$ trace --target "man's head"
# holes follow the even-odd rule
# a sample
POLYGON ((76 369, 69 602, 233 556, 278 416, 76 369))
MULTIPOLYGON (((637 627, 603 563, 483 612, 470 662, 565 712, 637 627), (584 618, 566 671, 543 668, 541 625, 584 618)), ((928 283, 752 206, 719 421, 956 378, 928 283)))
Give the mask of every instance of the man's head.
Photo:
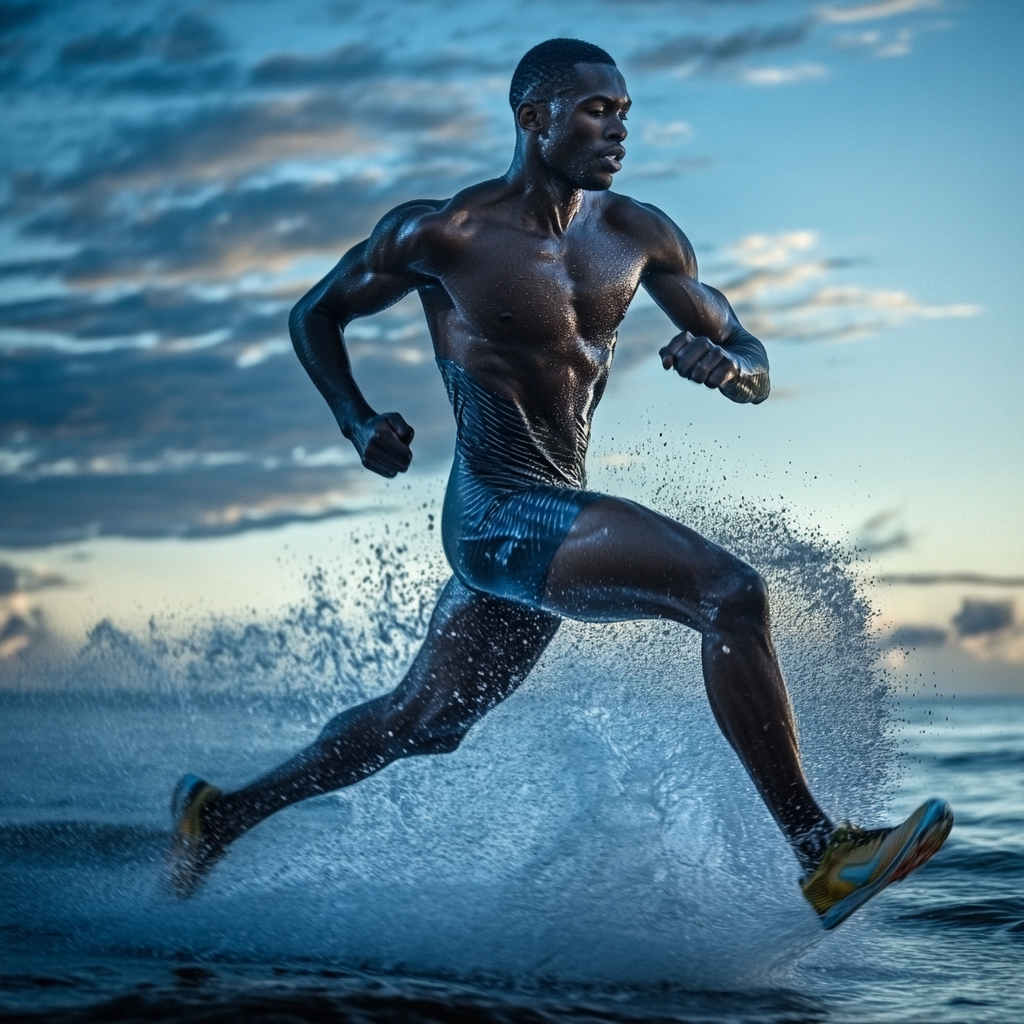
POLYGON ((610 187, 614 173, 621 167, 626 131, 623 122, 630 103, 624 80, 610 55, 601 48, 580 40, 559 38, 549 40, 534 47, 523 56, 513 75, 509 97, 521 137, 533 136, 535 148, 548 171, 578 188, 599 191, 610 187))

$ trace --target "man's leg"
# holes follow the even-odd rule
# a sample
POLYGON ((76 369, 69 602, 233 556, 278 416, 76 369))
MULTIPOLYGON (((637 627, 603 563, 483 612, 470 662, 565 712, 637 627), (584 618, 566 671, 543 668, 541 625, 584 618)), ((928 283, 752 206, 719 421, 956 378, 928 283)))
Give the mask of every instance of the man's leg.
POLYGON ((657 616, 684 624, 702 633, 702 661, 706 689, 714 716, 806 870, 818 864, 834 827, 811 795, 802 767, 793 712, 771 639, 766 584, 752 567, 683 525, 627 500, 606 498, 584 507, 553 559, 547 579, 544 606, 558 615, 595 622, 657 616))
POLYGON ((453 578, 444 590, 433 613, 426 638, 409 671, 394 691, 344 711, 329 722, 313 745, 243 789, 218 795, 203 811, 203 836, 214 854, 263 819, 290 804, 353 784, 401 757, 452 752, 475 722, 510 694, 523 682, 556 632, 560 621, 558 616, 469 590, 453 578))

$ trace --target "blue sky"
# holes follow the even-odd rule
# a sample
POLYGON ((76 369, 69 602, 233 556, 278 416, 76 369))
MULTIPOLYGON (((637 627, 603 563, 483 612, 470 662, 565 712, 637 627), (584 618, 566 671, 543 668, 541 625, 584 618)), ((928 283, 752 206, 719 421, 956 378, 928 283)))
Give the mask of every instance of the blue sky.
MULTIPOLYGON (((1003 0, 882 0, 866 3, 652 0, 532 2, 314 2, 0 3, 4 152, 0 156, 0 542, 11 565, 26 566, 41 545, 99 543, 89 538, 213 538, 295 521, 312 522, 410 493, 366 478, 290 351, 284 326, 290 304, 392 205, 418 195, 440 197, 506 168, 513 141, 506 83, 520 54, 543 37, 576 34, 606 47, 619 60, 634 99, 627 159, 616 188, 666 209, 694 241, 704 278, 726 289, 746 326, 765 340, 773 366, 774 399, 746 410, 662 374, 655 355, 671 328, 642 298, 624 326, 609 396, 595 423, 594 468, 667 458, 678 478, 707 479, 712 449, 729 488, 783 504, 804 520, 876 552, 870 571, 892 576, 974 573, 976 583, 897 584, 878 596, 893 626, 930 626, 973 657, 1019 665, 1024 648, 1016 622, 968 636, 950 623, 965 597, 995 605, 1021 595, 1004 578, 1023 576, 1024 422, 1020 408, 1021 285, 1024 4, 1003 0), (647 443, 667 430, 671 455, 647 443)), ((400 410, 417 429, 415 479, 436 480, 451 449, 450 415, 414 301, 351 331, 354 362, 372 402, 400 410)))

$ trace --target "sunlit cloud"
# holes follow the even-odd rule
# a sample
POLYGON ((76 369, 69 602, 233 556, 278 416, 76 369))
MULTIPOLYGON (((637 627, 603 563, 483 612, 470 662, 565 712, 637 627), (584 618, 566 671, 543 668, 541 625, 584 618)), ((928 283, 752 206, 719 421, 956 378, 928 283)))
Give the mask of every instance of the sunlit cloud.
POLYGON ((852 341, 915 321, 980 316, 983 307, 969 303, 929 304, 904 291, 827 283, 829 276, 852 265, 849 259, 831 259, 811 256, 819 241, 814 231, 795 231, 769 235, 756 234, 745 237, 723 250, 724 261, 713 269, 713 281, 726 293, 745 326, 757 336, 768 339, 852 341))
POLYGON ((835 24, 849 24, 874 20, 880 20, 925 10, 932 10, 941 6, 941 0, 882 0, 878 2, 844 7, 827 6, 818 10, 817 15, 823 22, 835 24))
POLYGON ((1024 625, 1017 620, 1015 603, 1011 600, 994 600, 966 597, 961 600, 959 609, 950 617, 948 626, 933 624, 907 623, 899 624, 880 637, 880 645, 887 653, 887 660, 895 666, 901 665, 910 650, 925 648, 948 648, 981 662, 991 662, 1013 665, 1024 665, 1024 625))
POLYGON ((690 123, 682 120, 674 120, 670 122, 661 123, 648 121, 642 125, 641 134, 643 140, 651 145, 659 147, 667 147, 685 144, 691 142, 696 136, 690 123))
POLYGON ((860 49, 869 50, 876 56, 884 58, 901 57, 910 53, 914 33, 909 29, 902 29, 895 33, 888 34, 874 30, 867 30, 858 32, 840 33, 832 42, 841 49, 852 50, 860 49))
POLYGON ((828 76, 828 69, 823 65, 816 63, 806 62, 784 67, 774 67, 770 66, 753 68, 744 68, 740 73, 741 79, 751 85, 773 87, 805 81, 821 80, 828 76))

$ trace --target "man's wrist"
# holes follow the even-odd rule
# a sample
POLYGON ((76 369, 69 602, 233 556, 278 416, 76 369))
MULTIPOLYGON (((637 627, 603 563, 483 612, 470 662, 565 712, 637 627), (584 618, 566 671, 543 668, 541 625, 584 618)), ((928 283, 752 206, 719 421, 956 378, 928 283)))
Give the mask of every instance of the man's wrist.
POLYGON ((354 440, 358 429, 375 416, 375 412, 367 406, 363 409, 357 411, 347 404, 344 408, 334 409, 334 414, 342 434, 349 440, 354 440))

